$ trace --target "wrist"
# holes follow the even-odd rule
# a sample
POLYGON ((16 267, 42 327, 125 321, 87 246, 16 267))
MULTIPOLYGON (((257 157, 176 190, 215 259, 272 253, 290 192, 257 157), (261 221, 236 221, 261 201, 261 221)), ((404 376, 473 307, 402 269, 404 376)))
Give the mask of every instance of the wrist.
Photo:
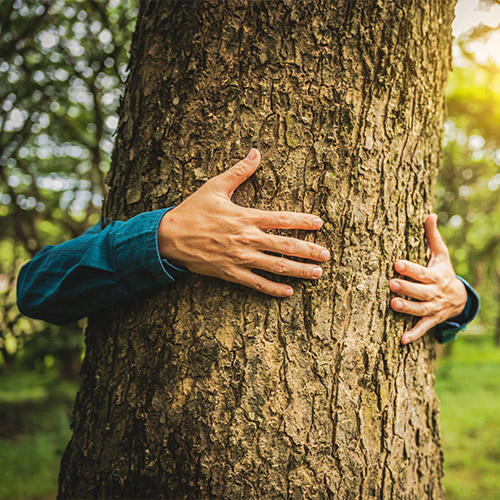
POLYGON ((178 255, 175 244, 175 239, 177 232, 175 229, 175 217, 173 213, 174 209, 167 211, 162 218, 158 227, 157 237, 158 243, 158 248, 161 258, 166 260, 172 265, 180 268, 185 267, 178 255))

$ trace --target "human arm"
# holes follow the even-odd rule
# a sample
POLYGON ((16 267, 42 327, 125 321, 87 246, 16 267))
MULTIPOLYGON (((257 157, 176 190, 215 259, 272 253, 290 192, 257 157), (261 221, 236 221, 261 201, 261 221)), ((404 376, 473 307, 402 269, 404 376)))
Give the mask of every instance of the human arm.
POLYGON ((141 214, 126 221, 115 221, 101 230, 98 224, 80 236, 56 246, 47 246, 20 270, 17 282, 18 309, 25 315, 57 324, 68 324, 89 314, 134 297, 143 292, 174 281, 184 271, 172 265, 160 256, 157 245, 157 231, 161 220, 169 208, 141 214))
POLYGON ((479 298, 470 285, 456 275, 453 269, 448 250, 437 228, 437 218, 436 214, 431 214, 426 218, 425 233, 431 252, 431 257, 427 267, 422 266, 405 260, 400 260, 395 263, 395 270, 400 274, 414 280, 412 281, 396 278, 390 280, 390 290, 416 300, 407 300, 399 297, 391 299, 391 307, 396 311, 417 316, 421 318, 413 328, 403 334, 401 341, 404 345, 419 338, 432 328, 436 327, 436 336, 442 343, 454 338, 455 334, 473 319, 479 309, 479 298))
POLYGON ((321 268, 317 265, 296 262, 289 259, 270 255, 265 252, 282 253, 323 262, 330 256, 325 248, 310 242, 266 233, 265 229, 283 228, 318 229, 323 223, 317 216, 287 212, 270 212, 241 207, 231 202, 230 198, 236 188, 257 169, 260 158, 258 150, 252 150, 253 154, 224 173, 210 180, 176 208, 144 213, 124 222, 118 221, 112 223, 102 230, 94 228, 79 237, 56 246, 46 247, 21 270, 18 279, 18 307, 23 314, 58 324, 70 322, 133 297, 142 292, 172 282, 183 266, 193 272, 242 284, 272 295, 285 297, 294 292, 288 285, 271 281, 254 273, 252 269, 263 269, 283 275, 314 279, 321 275, 321 268))

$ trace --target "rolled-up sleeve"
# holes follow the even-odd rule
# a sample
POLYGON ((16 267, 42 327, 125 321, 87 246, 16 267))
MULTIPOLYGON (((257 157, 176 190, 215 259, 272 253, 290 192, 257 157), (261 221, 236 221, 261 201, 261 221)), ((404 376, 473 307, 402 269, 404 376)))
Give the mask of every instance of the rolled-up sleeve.
POLYGON ((437 340, 441 343, 445 343, 455 339, 459 332, 465 330, 466 326, 477 316, 480 308, 480 299, 477 293, 468 282, 459 276, 456 277, 464 283, 468 296, 466 304, 461 314, 442 323, 436 326, 434 333, 437 340))
POLYGON ((169 208, 140 214, 126 221, 115 221, 101 230, 98 224, 79 237, 56 246, 47 246, 22 268, 18 276, 17 287, 18 309, 25 315, 57 324, 66 324, 160 286, 171 283, 187 271, 174 266, 160 256, 158 248, 158 228, 161 220, 169 208))

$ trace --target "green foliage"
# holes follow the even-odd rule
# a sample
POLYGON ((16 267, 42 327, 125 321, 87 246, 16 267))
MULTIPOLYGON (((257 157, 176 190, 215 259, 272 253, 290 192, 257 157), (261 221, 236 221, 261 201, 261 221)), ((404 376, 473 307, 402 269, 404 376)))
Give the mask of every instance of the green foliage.
MULTIPOLYGON (((99 220, 104 190, 104 177, 109 168, 120 95, 127 72, 128 51, 137 13, 136 0, 0 0, 0 362, 13 367, 18 359, 35 371, 0 376, 0 498, 37 498, 54 496, 60 456, 70 435, 68 414, 76 387, 67 383, 55 385, 55 374, 73 374, 82 350, 81 324, 60 328, 20 316, 15 303, 15 278, 21 265, 47 244, 55 244, 78 235, 99 220)), ((500 457, 498 426, 500 383, 500 352, 492 347, 491 337, 500 338, 500 266, 499 261, 500 221, 500 70, 497 66, 477 64, 468 44, 492 32, 483 26, 460 40, 465 62, 451 73, 448 88, 448 120, 446 124, 444 159, 437 187, 437 207, 442 233, 449 245, 456 270, 478 289, 483 302, 480 319, 466 329, 475 342, 461 338, 452 345, 452 355, 440 361, 436 387, 442 403, 442 429, 445 460, 445 485, 449 499, 500 498, 498 465, 500 457)))
POLYGON ((491 500, 500 498, 500 436, 498 430, 498 417, 500 411, 500 352, 486 337, 476 337, 460 338, 452 347, 453 355, 440 359, 436 376, 436 389, 441 402, 441 427, 445 464, 444 486, 448 500, 491 500))
POLYGON ((444 158, 437 189, 437 207, 443 235, 448 244, 457 273, 469 279, 479 292, 483 303, 479 322, 469 328, 477 333, 500 336, 500 257, 500 202, 499 198, 500 174, 500 128, 500 69, 495 66, 483 67, 470 62, 466 67, 456 67, 450 76, 448 95, 449 118, 445 126, 444 158))
MULTIPOLYGON (((0 361, 11 363, 22 348, 31 345, 36 333, 54 336, 56 331, 43 323, 20 317, 15 304, 15 278, 21 266, 47 244, 55 244, 78 235, 100 220, 100 209, 105 191, 104 178, 109 168, 117 117, 116 113, 124 80, 127 74, 128 51, 137 13, 135 0, 85 0, 70 2, 63 0, 14 0, 0 2, 0 247, 0 361)), ((78 328, 58 330, 61 339, 75 345, 74 335, 81 336, 78 328)))
POLYGON ((17 371, 0 377, 0 498, 10 499, 21 498, 54 498, 57 490, 57 480, 60 458, 71 435, 69 420, 75 392, 77 387, 75 382, 60 382, 54 369, 45 372, 35 371, 23 372, 17 371))

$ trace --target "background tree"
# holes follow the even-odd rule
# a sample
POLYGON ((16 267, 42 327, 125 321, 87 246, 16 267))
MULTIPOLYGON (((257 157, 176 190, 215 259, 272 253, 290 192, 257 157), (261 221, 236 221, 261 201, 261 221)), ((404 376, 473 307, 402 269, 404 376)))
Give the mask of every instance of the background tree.
POLYGON ((126 72, 131 36, 136 17, 136 2, 127 0, 92 1, 40 0, 0 1, 0 498, 55 498, 60 458, 70 437, 69 422, 77 388, 74 381, 79 371, 83 348, 82 327, 84 322, 60 327, 22 317, 16 307, 15 280, 20 267, 39 249, 48 244, 55 244, 77 235, 99 220, 101 210, 103 177, 109 169, 118 102, 126 72))
POLYGON ((244 205, 319 213, 327 223, 318 238, 332 249, 332 258, 319 284, 296 282, 294 298, 279 301, 234 285, 196 276, 152 296, 92 318, 88 329, 82 388, 75 407, 74 435, 62 461, 60 497, 251 498, 438 498, 442 496, 437 402, 433 389, 433 341, 431 337, 403 349, 398 338, 411 322, 389 313, 387 285, 395 259, 402 257, 424 261, 423 220, 432 205, 434 180, 438 168, 453 5, 441 2, 297 2, 226 4, 179 2, 143 2, 131 53, 131 72, 123 105, 106 208, 106 219, 126 218, 142 211, 174 204, 257 145, 265 158, 260 172, 238 192, 237 202, 244 205))
MULTIPOLYGON (((39 239, 37 247, 57 243, 77 234, 98 220, 100 207, 93 207, 87 220, 87 203, 99 202, 101 190, 87 171, 79 171, 83 159, 70 156, 72 145, 87 151, 87 144, 75 136, 69 141, 68 126, 57 126, 66 109, 79 114, 71 119, 89 140, 103 145, 101 168, 107 171, 111 147, 97 132, 95 113, 87 108, 88 99, 74 97, 75 67, 67 62, 63 45, 79 52, 73 59, 82 67, 89 68, 96 57, 106 56, 108 66, 116 48, 119 61, 92 77, 107 84, 101 98, 103 121, 114 115, 128 58, 129 41, 136 17, 134 1, 122 0, 27 2, 0 2, 0 78, 2 115, 3 141, 14 137, 34 146, 25 160, 22 178, 10 155, 19 163, 20 148, 2 147, 0 168, 14 186, 14 197, 9 196, 11 186, 0 179, 0 498, 54 497, 58 462, 68 438, 67 420, 76 389, 69 381, 59 381, 58 373, 76 373, 82 345, 81 328, 84 322, 62 329, 20 316, 15 305, 14 280, 20 266, 33 254, 32 223, 39 239), (8 130, 19 121, 19 109, 28 114, 33 110, 44 111, 43 120, 50 120, 49 128, 40 130, 34 122, 19 131, 8 130), (39 201, 46 207, 40 212, 33 206, 31 177, 41 183, 39 201), (43 108, 35 82, 43 71, 49 99, 43 98, 43 108), (48 131, 52 142, 41 149, 34 139, 48 131), (54 46, 52 36, 40 43, 46 32, 65 38, 54 46), (21 223, 28 238, 24 239, 16 225, 21 223), (65 81, 55 77, 64 75, 58 69, 70 73, 65 81), (20 56, 25 60, 20 73, 20 56)), ((441 229, 450 248, 457 271, 471 281, 479 291, 484 304, 479 317, 453 345, 449 357, 440 361, 436 388, 440 398, 447 499, 495 499, 499 496, 497 456, 500 452, 498 434, 498 354, 491 346, 498 314, 498 279, 494 273, 498 245, 494 245, 498 216, 497 118, 499 114, 498 63, 481 56, 484 41, 494 45, 500 19, 495 8, 484 12, 484 22, 491 24, 464 34, 458 39, 463 51, 455 49, 454 70, 449 77, 445 153, 437 189, 437 207, 441 229), (469 405, 471 392, 474 396, 474 408, 469 405)), ((464 4, 473 9, 474 0, 458 0, 457 18, 461 25, 474 23, 475 15, 460 8, 464 4)), ((103 137, 113 143, 112 131, 103 126, 103 137)), ((485 9, 483 0, 477 8, 485 9)))
POLYGON ((481 25, 462 36, 459 41, 462 56, 450 76, 447 99, 449 116, 445 126, 445 150, 443 166, 440 172, 438 191, 438 211, 457 271, 474 282, 482 298, 481 323, 476 326, 476 332, 493 334, 496 344, 500 346, 500 312, 498 306, 500 298, 500 229, 498 223, 500 212, 498 189, 500 185, 500 137, 498 125, 500 121, 500 75, 497 64, 492 60, 480 62, 474 55, 471 48, 474 44, 498 33, 498 29, 481 25))
POLYGON ((0 202, 0 354, 3 366, 12 366, 20 352, 30 365, 41 361, 61 363, 63 371, 78 372, 80 355, 82 351, 81 326, 56 327, 20 316, 15 303, 15 279, 21 265, 47 244, 55 244, 78 235, 99 220, 104 190, 104 177, 109 168, 112 146, 112 134, 116 127, 116 112, 122 82, 125 78, 131 34, 136 15, 135 2, 127 0, 105 2, 88 0, 71 3, 61 0, 46 0, 39 2, 17 0, 0 2, 0 202))

